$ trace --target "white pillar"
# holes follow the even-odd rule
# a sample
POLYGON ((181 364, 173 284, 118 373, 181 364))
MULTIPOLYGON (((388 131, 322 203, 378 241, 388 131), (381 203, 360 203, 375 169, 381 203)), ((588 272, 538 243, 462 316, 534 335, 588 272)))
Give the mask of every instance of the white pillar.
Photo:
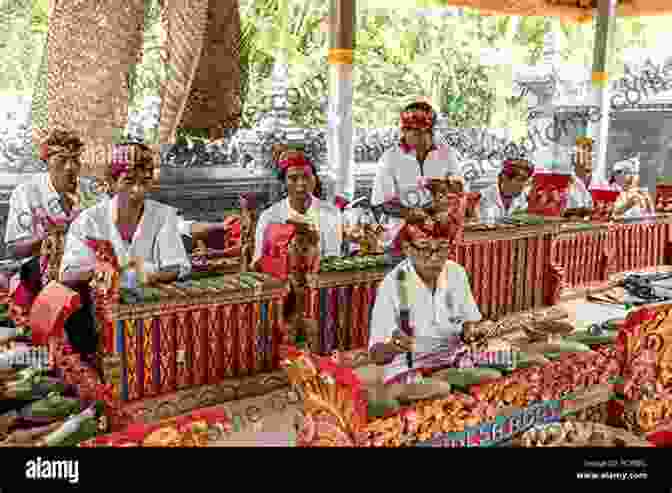
POLYGON ((328 133, 327 143, 328 161, 334 183, 334 198, 340 197, 348 201, 353 201, 355 188, 353 164, 353 129, 352 114, 353 92, 353 55, 356 5, 355 0, 331 0, 330 25, 328 133))
POLYGON ((588 135, 594 139, 597 148, 594 172, 595 181, 601 182, 606 181, 606 162, 610 116, 610 98, 608 65, 613 45, 617 0, 598 0, 598 6, 595 26, 594 55, 592 75, 593 88, 592 95, 592 101, 594 105, 600 108, 601 117, 598 122, 589 124, 588 135))

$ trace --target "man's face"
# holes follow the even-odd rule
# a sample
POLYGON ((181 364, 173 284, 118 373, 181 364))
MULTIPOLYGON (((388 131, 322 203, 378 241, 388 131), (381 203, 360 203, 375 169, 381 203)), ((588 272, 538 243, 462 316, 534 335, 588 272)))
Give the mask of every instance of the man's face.
POLYGON ((116 181, 116 190, 120 197, 132 203, 136 204, 144 200, 147 193, 153 187, 153 169, 139 168, 132 168, 126 173, 122 173, 116 181))
POLYGON ((81 170, 81 154, 77 153, 66 153, 65 152, 55 154, 49 157, 48 162, 48 171, 53 185, 57 192, 62 193, 75 193, 77 189, 78 178, 81 170))
POLYGON ((430 129, 402 129, 402 135, 406 144, 416 149, 427 150, 431 147, 432 143, 432 133, 430 129))
POLYGON ((513 166, 511 170, 510 176, 502 175, 500 180, 501 188, 504 193, 515 194, 521 193, 530 183, 531 179, 527 170, 517 166, 513 166))
POLYGON ((313 193, 316 185, 315 178, 310 167, 305 168, 299 167, 292 167, 287 170, 286 175, 287 191, 290 198, 298 200, 305 200, 313 193))
POLYGON ((575 172, 578 176, 582 177, 586 177, 592 174, 593 168, 592 157, 593 153, 591 147, 582 147, 577 150, 575 158, 575 172))

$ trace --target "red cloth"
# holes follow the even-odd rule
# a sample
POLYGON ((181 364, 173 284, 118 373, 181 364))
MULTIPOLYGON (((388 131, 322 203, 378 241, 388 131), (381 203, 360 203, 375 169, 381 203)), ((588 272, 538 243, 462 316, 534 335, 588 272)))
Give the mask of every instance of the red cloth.
POLYGON ((528 202, 528 213, 545 216, 557 217, 562 214, 563 204, 563 197, 567 196, 571 177, 568 175, 564 175, 552 173, 536 173, 534 176, 534 186, 528 202))
POLYGON ((289 245, 296 233, 295 225, 274 223, 267 227, 264 237, 264 243, 262 247, 262 257, 260 261, 260 265, 262 272, 269 274, 278 279, 285 280, 288 278, 289 270, 289 257, 288 253, 289 245))
POLYGON ((661 431, 655 432, 650 434, 646 437, 648 441, 657 447, 672 447, 672 431, 661 431))
POLYGON ((64 335, 64 325, 66 320, 77 310, 81 307, 81 301, 79 293, 53 280, 42 290, 33 303, 30 314, 30 325, 32 329, 32 339, 34 345, 46 345, 51 337, 62 339, 64 335))

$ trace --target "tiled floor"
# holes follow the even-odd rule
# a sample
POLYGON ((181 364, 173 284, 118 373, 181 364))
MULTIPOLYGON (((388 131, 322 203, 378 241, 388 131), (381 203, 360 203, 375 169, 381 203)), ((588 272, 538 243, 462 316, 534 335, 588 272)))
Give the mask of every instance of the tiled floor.
POLYGON ((234 423, 234 431, 226 438, 213 444, 216 447, 256 446, 279 447, 294 446, 295 442, 294 422, 299 411, 299 405, 288 403, 287 390, 280 390, 265 396, 247 399, 222 405, 229 411, 234 423))

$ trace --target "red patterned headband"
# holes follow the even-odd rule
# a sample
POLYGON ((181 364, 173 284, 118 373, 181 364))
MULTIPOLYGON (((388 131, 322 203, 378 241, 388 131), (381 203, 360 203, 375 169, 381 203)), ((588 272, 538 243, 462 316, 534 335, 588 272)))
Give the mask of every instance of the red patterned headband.
POLYGON ((110 164, 110 172, 113 179, 118 179, 121 175, 129 172, 131 166, 130 151, 130 147, 126 145, 115 145, 112 150, 112 158, 110 164))
POLYGON ((312 171, 311 168, 310 163, 305 157, 302 153, 294 151, 295 152, 289 152, 283 155, 279 161, 278 164, 279 169, 285 172, 290 168, 298 167, 308 171, 312 171))
POLYGON ((412 111, 403 111, 401 114, 401 129, 413 129, 424 130, 432 128, 433 121, 433 117, 432 113, 424 110, 416 110, 412 111))
POLYGON ((529 177, 533 176, 534 172, 534 166, 527 161, 521 160, 512 160, 510 159, 503 162, 502 170, 502 174, 510 178, 514 175, 514 169, 516 168, 522 170, 527 171, 529 177))

